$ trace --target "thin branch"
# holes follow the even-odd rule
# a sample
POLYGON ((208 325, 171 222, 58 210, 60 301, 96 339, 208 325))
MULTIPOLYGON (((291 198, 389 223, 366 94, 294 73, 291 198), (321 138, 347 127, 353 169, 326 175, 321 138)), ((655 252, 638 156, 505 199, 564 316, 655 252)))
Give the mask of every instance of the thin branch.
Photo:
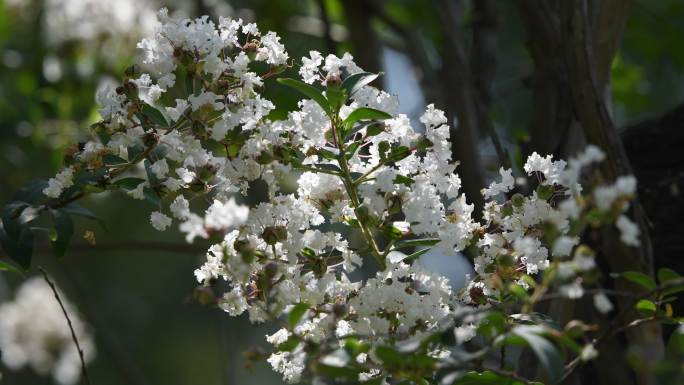
POLYGON ((50 279, 46 271, 42 267, 38 267, 38 269, 42 274, 44 279, 48 284, 52 290, 56 299, 60 306, 67 321, 71 334, 73 342, 74 342, 78 352, 81 365, 82 374, 86 384, 91 385, 87 370, 83 351, 80 345, 74 329, 70 318, 54 284, 50 279))
MULTIPOLYGON (((666 290, 684 284, 684 278, 681 277, 664 283, 649 291, 641 296, 637 297, 630 302, 629 306, 627 306, 613 319, 608 327, 604 329, 603 333, 591 342, 596 346, 602 344, 605 340, 628 330, 659 319, 656 317, 650 317, 631 321, 624 325, 619 326, 619 321, 623 319, 629 313, 633 310, 635 305, 640 299, 649 298, 666 290)), ((581 355, 566 365, 564 374, 559 383, 561 383, 568 378, 581 363, 581 355)))

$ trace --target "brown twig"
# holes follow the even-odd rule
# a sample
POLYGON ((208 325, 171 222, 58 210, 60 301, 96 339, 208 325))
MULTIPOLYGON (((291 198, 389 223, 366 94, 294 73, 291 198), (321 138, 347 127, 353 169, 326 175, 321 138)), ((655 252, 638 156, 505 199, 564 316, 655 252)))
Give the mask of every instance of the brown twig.
POLYGON ((38 269, 42 274, 44 279, 48 284, 52 290, 54 295, 60 306, 67 321, 71 334, 73 342, 74 342, 78 352, 81 365, 82 374, 86 384, 91 385, 87 370, 83 351, 80 345, 71 321, 69 316, 63 303, 60 297, 56 287, 47 274, 47 273, 42 267, 38 267, 38 269))

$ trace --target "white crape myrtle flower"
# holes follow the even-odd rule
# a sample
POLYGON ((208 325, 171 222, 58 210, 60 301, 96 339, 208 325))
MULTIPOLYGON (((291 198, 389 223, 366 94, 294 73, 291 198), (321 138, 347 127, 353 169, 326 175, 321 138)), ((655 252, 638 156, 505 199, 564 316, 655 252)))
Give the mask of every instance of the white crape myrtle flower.
POLYGON ((207 209, 205 219, 205 226, 210 229, 226 229, 244 223, 247 219, 249 210, 246 206, 238 205, 233 198, 224 203, 216 199, 211 206, 207 209))
POLYGON ((68 167, 58 173, 55 177, 48 180, 48 186, 42 191, 45 195, 51 198, 56 198, 60 196, 63 191, 73 185, 73 181, 74 171, 72 167, 68 167))
POLYGON ((499 171, 501 178, 501 182, 492 182, 488 188, 484 189, 483 194, 484 198, 489 198, 494 197, 501 193, 505 193, 513 189, 515 185, 515 180, 512 175, 512 170, 501 167, 499 171))
POLYGON ((309 51, 309 58, 305 57, 302 58, 302 65, 299 70, 299 74, 301 75, 303 81, 309 84, 311 84, 316 81, 320 80, 319 68, 323 61, 322 55, 317 51, 309 51))
MULTIPOLYGON (((445 113, 430 103, 419 120, 423 127, 414 127, 409 117, 399 113, 398 98, 371 85, 376 76, 364 73, 349 54, 325 56, 313 50, 298 63, 292 61, 277 35, 241 21, 222 17, 216 25, 206 17, 192 19, 172 18, 162 9, 154 33, 139 43, 146 73, 133 72, 121 87, 98 92, 103 121, 94 127, 100 140, 88 141, 75 156, 78 162, 51 180, 44 194, 59 198, 75 179, 104 163, 103 156, 114 155, 125 160, 124 166, 105 167, 109 175, 103 180, 123 188, 131 197, 156 203, 150 218, 151 226, 164 231, 176 220, 188 243, 200 237, 214 242, 194 274, 199 285, 223 289, 215 303, 231 317, 246 313, 252 323, 260 323, 286 317, 289 325, 266 336, 276 351, 267 360, 287 382, 300 382, 319 359, 338 365, 344 361, 335 351, 350 337, 371 345, 411 342, 452 327, 458 344, 474 339, 482 319, 455 320, 466 309, 490 310, 492 302, 507 298, 512 284, 528 291, 553 266, 560 280, 549 286, 572 299, 583 295, 582 276, 596 268, 593 254, 586 252, 576 233, 577 224, 594 208, 615 216, 624 212, 637 187, 633 177, 620 177, 613 185, 595 188, 583 196, 579 182, 583 169, 603 159, 603 152, 591 146, 567 162, 532 153, 522 167, 538 187, 528 194, 510 194, 517 184, 511 169, 500 168, 497 180, 481 191, 486 201, 481 221, 475 219, 473 199, 464 195, 451 149, 450 123, 445 113), (474 276, 466 278, 465 288, 455 294, 444 275, 424 270, 416 260, 430 246, 448 258, 467 248, 474 253, 474 276), (277 107, 262 94, 267 78, 278 75, 292 65, 303 82, 291 78, 282 84, 295 84, 308 95, 286 114, 271 114, 277 107), (250 196, 259 184, 266 185, 264 199, 247 206, 236 195, 250 196), (175 82, 179 75, 200 79, 186 95, 175 82), (366 267, 374 263, 374 277, 362 277, 366 267), (146 173, 127 167, 146 161, 146 173), (625 202, 618 213, 607 212, 618 202, 625 202), (321 356, 307 346, 321 345, 321 356)), ((383 376, 373 349, 356 356, 356 362, 364 367, 360 378, 383 376)), ((638 245, 638 227, 622 214, 616 222, 624 243, 638 245)), ((429 355, 444 360, 449 351, 430 347, 429 355)))
MULTIPOLYGON (((12 370, 17 370, 28 365, 39 375, 51 375, 59 385, 73 385, 78 383, 81 373, 81 362, 68 325, 61 308, 48 284, 42 278, 34 277, 24 282, 17 292, 14 300, 0 305, 0 347, 3 363, 12 370)), ((87 326, 80 318, 71 303, 60 292, 60 297, 70 318, 84 355, 85 363, 91 362, 95 356, 95 345, 87 326)))
POLYGON ((593 301, 594 305, 599 312, 603 314, 606 314, 612 311, 614 307, 607 295, 603 293, 598 293, 593 296, 593 301))
POLYGON ((156 211, 151 213, 150 222, 154 228, 160 231, 165 231, 171 224, 173 220, 166 215, 158 211, 156 211))
POLYGON ((620 232, 620 237, 621 241, 627 245, 638 247, 640 244, 639 236, 640 232, 638 225, 632 221, 625 215, 622 215, 617 218, 616 225, 620 232))

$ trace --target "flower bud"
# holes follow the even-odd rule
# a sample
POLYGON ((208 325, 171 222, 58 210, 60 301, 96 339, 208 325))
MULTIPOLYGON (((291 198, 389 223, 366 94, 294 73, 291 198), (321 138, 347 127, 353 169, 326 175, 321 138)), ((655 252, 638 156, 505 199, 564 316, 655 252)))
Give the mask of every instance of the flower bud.
POLYGON ((545 200, 549 200, 553 195, 555 191, 553 187, 554 186, 546 185, 539 185, 536 190, 538 198, 545 200))
POLYGON ((134 64, 126 68, 124 73, 127 77, 132 78, 136 77, 140 72, 140 67, 134 64))
POLYGON ((484 292, 482 288, 478 286, 474 286, 470 288, 469 293, 471 300, 476 303, 481 303, 485 298, 484 292))
POLYGON ((216 299, 214 294, 211 288, 202 286, 195 289, 193 293, 193 298, 199 303, 203 305, 208 305, 216 303, 216 299))
POLYGON ((145 133, 145 134, 142 139, 143 140, 143 144, 147 147, 151 147, 157 144, 159 140, 159 136, 154 132, 152 131, 145 133))
POLYGON ((339 74, 337 73, 330 73, 326 78, 326 85, 329 87, 334 87, 336 88, 340 86, 342 82, 339 74))
POLYGON ((240 254, 243 261, 244 262, 249 264, 253 261, 255 256, 255 252, 254 248, 251 243, 247 240, 239 239, 234 242, 233 247, 236 251, 240 254))
POLYGON ((282 241, 287 239, 287 229, 282 226, 269 226, 264 229, 262 234, 262 238, 267 244, 271 245, 275 245, 277 242, 282 241))
POLYGON ((278 272, 279 268, 277 263, 272 261, 267 263, 264 267, 264 273, 267 278, 274 278, 278 272))
POLYGON ((511 202, 505 202, 502 207, 501 212, 502 217, 507 217, 512 215, 513 213, 513 206, 511 202))
POLYGON ((333 312, 336 316, 340 318, 345 316, 347 313, 347 307, 346 303, 338 302, 333 305, 333 312))
POLYGON ((249 42, 242 47, 244 52, 245 52, 250 60, 252 60, 255 58, 258 47, 258 45, 257 44, 253 42, 249 42))
POLYGON ((266 165, 271 163, 274 159, 273 155, 268 151, 267 150, 263 150, 260 154, 256 159, 257 163, 262 165, 266 165))
POLYGON ((318 258, 314 263, 312 266, 312 270, 314 274, 317 278, 320 278, 324 276, 327 271, 327 267, 328 267, 324 259, 322 258, 318 258))
POLYGON ((519 193, 515 193, 511 198, 511 200, 510 200, 513 205, 514 206, 519 208, 522 207, 525 201, 525 199, 523 195, 519 193))

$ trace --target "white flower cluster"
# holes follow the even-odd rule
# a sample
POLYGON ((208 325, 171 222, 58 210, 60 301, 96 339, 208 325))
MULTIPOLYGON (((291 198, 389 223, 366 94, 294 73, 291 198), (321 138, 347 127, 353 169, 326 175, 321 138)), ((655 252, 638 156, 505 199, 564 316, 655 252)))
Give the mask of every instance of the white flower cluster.
MULTIPOLYGON (((435 330, 441 322, 467 305, 484 303, 501 289, 507 278, 526 288, 520 274, 534 275, 550 267, 552 258, 569 258, 579 241, 570 226, 585 211, 596 206, 600 213, 617 218, 624 242, 637 245, 638 231, 623 213, 636 186, 632 178, 620 178, 614 186, 594 190, 593 203, 582 196, 578 181, 583 168, 604 158, 595 146, 568 162, 532 154, 524 166, 525 173, 538 178, 539 186, 532 194, 502 198, 516 188, 512 170, 500 169, 501 180, 482 191, 487 200, 482 224, 471 218, 474 208, 460 192, 461 182, 452 163, 448 121, 444 113, 430 104, 419 120, 424 126, 423 135, 415 131, 406 115, 398 114, 398 98, 368 85, 376 76, 364 73, 347 53, 340 58, 311 51, 298 70, 303 81, 287 79, 308 97, 282 120, 269 119, 274 105, 260 95, 265 79, 285 71, 289 57, 275 33, 260 33, 256 25, 223 18, 216 25, 205 17, 192 20, 171 18, 164 9, 158 14, 161 23, 154 36, 140 42, 148 74, 128 73, 122 87, 98 94, 103 122, 93 127, 101 140, 86 143, 69 168, 51 180, 45 194, 58 200, 75 176, 105 167, 105 174, 94 183, 124 188, 133 198, 150 200, 160 207, 149 218, 154 229, 165 230, 177 219, 189 242, 198 237, 217 240, 207 253, 206 262, 194 272, 198 282, 208 286, 218 279, 227 281, 229 290, 216 302, 233 317, 246 312, 254 323, 300 313, 292 325, 267 338, 277 349, 268 362, 290 382, 299 381, 308 363, 303 343, 283 349, 291 340, 322 344, 353 335, 370 342, 389 343, 415 338, 435 330), (476 273, 462 296, 454 296, 446 278, 422 270, 400 251, 413 243, 443 248, 448 255, 474 245, 480 252, 475 259, 476 273), (249 208, 235 203, 234 193, 248 194, 251 181, 262 180, 268 185, 268 200, 249 208), (347 275, 372 257, 381 267, 375 278, 354 282, 347 275), (191 211, 191 200, 209 194, 211 204, 201 215, 191 211), (145 161, 146 178, 122 178, 135 164, 145 161), (297 179, 297 194, 280 188, 279 179, 294 175, 297 179), (361 247, 350 234, 355 228, 365 240, 361 247), (551 241, 545 237, 549 224, 557 234, 551 241)), ((585 271, 593 266, 576 253, 571 262, 565 260, 567 272, 585 271)), ((476 333, 474 324, 461 326, 458 341, 466 341, 476 333)), ((570 296, 578 295, 573 285, 565 287, 570 296)))
MULTIPOLYGON (((529 176, 536 176, 540 187, 529 196, 516 194, 504 202, 490 201, 486 204, 484 215, 484 228, 497 230, 485 232, 476 242, 481 251, 474 261, 476 276, 465 291, 466 300, 474 302, 483 301, 486 297, 498 294, 501 288, 501 269, 492 269, 493 265, 509 264, 512 269, 534 275, 548 268, 553 257, 560 260, 573 256, 572 260, 560 262, 559 269, 561 278, 568 280, 595 267, 593 256, 573 251, 579 243, 579 238, 571 233, 573 221, 578 220, 583 212, 595 208, 600 215, 617 217, 617 221, 612 220, 621 232, 621 239, 626 245, 638 246, 638 227, 623 214, 629 207, 628 202, 636 193, 636 180, 631 176, 620 177, 614 185, 596 187, 591 195, 593 202, 580 194, 582 188, 578 181, 583 169, 604 159, 603 151, 594 146, 588 146, 585 151, 567 162, 562 160, 554 161, 551 155, 542 157, 535 152, 528 157, 524 169, 529 176), (548 233, 556 233, 555 237, 549 242, 548 233)), ((515 187, 512 171, 501 168, 500 173, 503 181, 492 183, 483 193, 485 197, 495 197, 500 194, 510 192, 515 187)), ((561 292, 570 298, 582 297, 581 279, 576 280, 561 287, 561 292)), ((517 281, 522 287, 529 287, 524 281, 517 281)))
MULTIPOLYGON (((51 374, 57 383, 64 385, 76 384, 81 376, 81 362, 66 319, 49 285, 40 278, 36 277, 24 282, 17 292, 14 301, 0 305, 0 349, 3 363, 11 369, 18 369, 28 365, 36 372, 42 375, 51 374)), ((78 317, 73 306, 65 300, 64 295, 59 294, 68 313, 84 354, 85 361, 90 362, 95 356, 95 347, 94 342, 86 326, 78 317)))

